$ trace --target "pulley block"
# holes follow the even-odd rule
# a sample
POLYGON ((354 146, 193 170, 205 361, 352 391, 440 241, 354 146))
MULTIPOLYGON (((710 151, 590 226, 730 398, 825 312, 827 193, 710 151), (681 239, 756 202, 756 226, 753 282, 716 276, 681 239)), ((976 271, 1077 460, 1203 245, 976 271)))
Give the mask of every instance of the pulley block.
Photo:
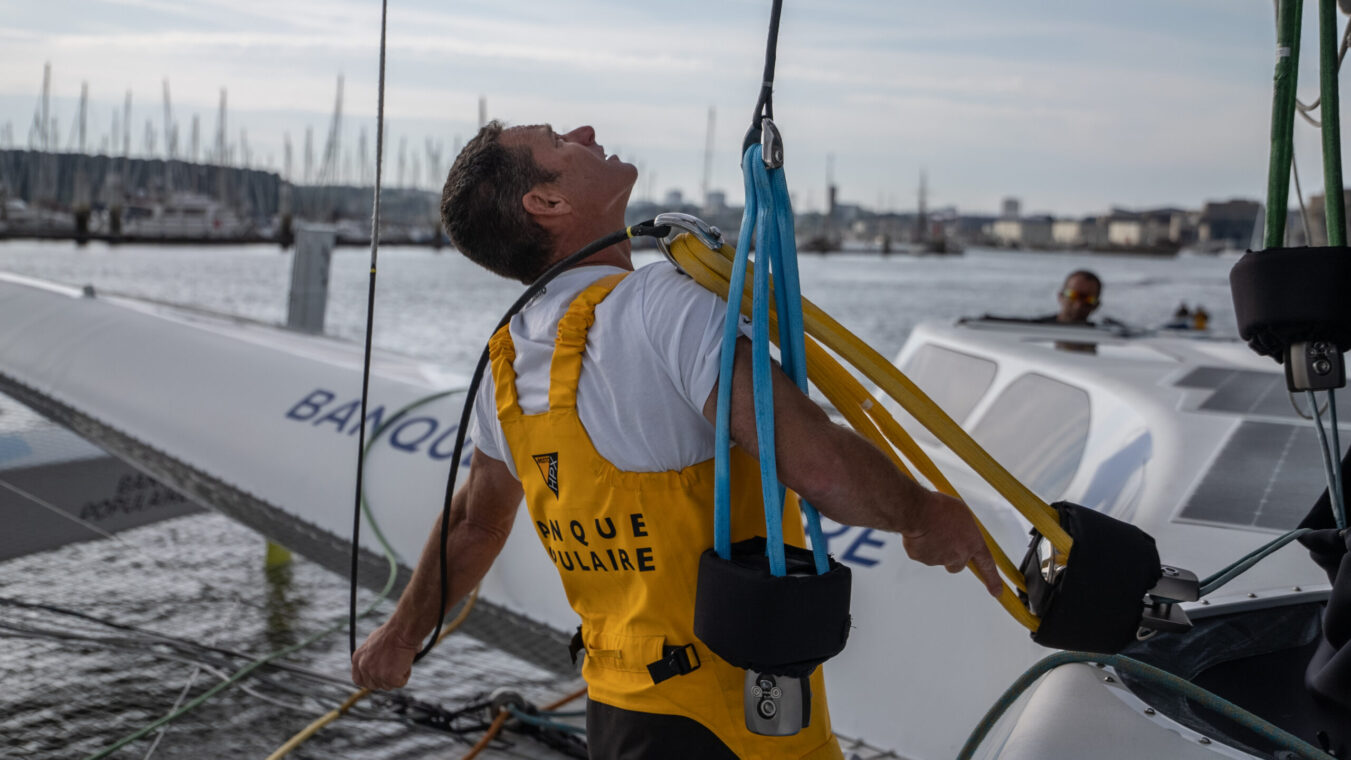
POLYGON ((1060 526, 1073 538, 1073 551, 1065 556, 1035 529, 1021 568, 1027 588, 1020 596, 1030 611, 1041 619, 1032 637, 1038 644, 1059 649, 1116 654, 1138 637, 1158 631, 1185 631, 1192 625, 1178 603, 1199 599, 1199 581, 1191 572, 1161 564, 1154 539, 1137 527, 1082 506, 1066 502, 1051 504, 1060 517, 1060 526))

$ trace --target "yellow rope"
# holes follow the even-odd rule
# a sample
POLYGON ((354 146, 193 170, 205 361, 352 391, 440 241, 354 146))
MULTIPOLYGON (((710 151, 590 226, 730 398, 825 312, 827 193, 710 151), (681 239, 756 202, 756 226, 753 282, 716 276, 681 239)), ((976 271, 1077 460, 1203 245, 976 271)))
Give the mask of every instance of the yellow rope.
MULTIPOLYGON (((881 388, 968 465, 1047 537, 1062 555, 1068 556, 1074 541, 1060 526, 1057 513, 999 464, 895 366, 805 298, 803 299, 809 378, 858 431, 884 451, 904 474, 913 477, 893 448, 900 451, 937 490, 957 497, 956 490, 913 439, 857 380, 815 341, 819 340, 881 388)), ((669 247, 680 266, 704 287, 726 298, 730 285, 732 248, 713 251, 683 235, 669 247)), ((1027 587, 1020 571, 998 545, 979 520, 975 521, 1001 572, 1021 591, 1027 587)), ((1029 629, 1036 630, 1040 622, 1018 599, 1016 593, 1006 585, 998 600, 1011 615, 1029 629)), ((749 315, 752 297, 745 292, 740 309, 749 315)), ((775 311, 770 308, 771 323, 776 322, 775 311)), ((771 336, 778 335, 771 324, 771 336)))
POLYGON ((282 745, 269 756, 267 760, 273 760, 284 757, 314 735, 320 730, 343 715, 359 701, 369 695, 371 690, 363 688, 353 693, 338 707, 332 710, 313 722, 282 745))
MULTIPOLYGON (((914 476, 902 460, 897 450, 913 463, 922 476, 937 490, 953 497, 961 497, 927 454, 872 395, 846 370, 810 337, 805 337, 805 346, 810 378, 836 409, 840 411, 852 426, 886 454, 900 471, 913 480, 914 476)), ((1020 571, 988 533, 980 521, 975 521, 999 568, 1019 590, 1025 590, 1025 583, 1020 571)), ((1010 611, 1024 607, 1011 591, 1002 602, 1010 611)), ((771 311, 769 328, 771 336, 777 336, 777 318, 771 311)))
MULTIPOLYGON (((811 339, 807 338, 806 351, 812 380, 827 398, 855 428, 887 454, 902 473, 914 479, 892 446, 904 452, 924 477, 938 490, 951 496, 960 497, 956 490, 927 455, 872 396, 843 368, 811 339), (859 409, 865 413, 860 420, 859 409)), ((973 519, 998 568, 1019 590, 1026 590, 1025 581, 1021 572, 988 532, 979 519, 973 514, 973 519)), ((1040 622, 1021 602, 1014 591, 1005 584, 998 599, 1007 612, 1030 630, 1036 631, 1040 622)), ((770 325, 771 336, 777 334, 775 324, 770 325)), ((969 564, 971 571, 976 574, 975 564, 969 564)))
POLYGON ((504 707, 495 718, 486 732, 460 760, 472 760, 480 754, 487 746, 501 731, 510 714, 504 707))
MULTIPOLYGON (((340 705, 312 722, 299 732, 294 735, 267 757, 267 760, 280 760, 316 734, 323 728, 347 713, 352 707, 371 693, 371 689, 363 688, 354 692, 340 705)), ((434 645, 440 643, 463 623, 473 608, 480 590, 476 586, 466 600, 459 613, 443 630, 434 645)))
MULTIPOLYGON (((480 754, 487 746, 503 729, 510 714, 506 708, 502 708, 485 733, 460 760, 472 760, 480 754)), ((587 694, 587 687, 583 687, 539 709, 546 712, 558 709, 572 701, 587 694)))

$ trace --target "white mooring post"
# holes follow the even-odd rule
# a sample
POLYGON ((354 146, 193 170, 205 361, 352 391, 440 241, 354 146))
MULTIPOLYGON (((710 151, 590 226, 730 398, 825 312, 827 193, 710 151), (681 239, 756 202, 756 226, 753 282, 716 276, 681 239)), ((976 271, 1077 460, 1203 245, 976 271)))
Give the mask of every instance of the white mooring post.
POLYGON ((319 225, 304 225, 297 230, 289 298, 287 326, 293 329, 318 334, 323 332, 329 279, 330 265, 336 235, 334 227, 319 225))

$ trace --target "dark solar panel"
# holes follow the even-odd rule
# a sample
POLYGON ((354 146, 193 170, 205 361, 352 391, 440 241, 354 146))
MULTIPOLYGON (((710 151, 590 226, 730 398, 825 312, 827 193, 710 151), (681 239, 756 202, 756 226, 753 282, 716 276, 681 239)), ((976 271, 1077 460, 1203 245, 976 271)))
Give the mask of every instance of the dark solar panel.
MULTIPOLYGON (((1199 406, 1197 410, 1256 416, 1299 419, 1282 373, 1207 367, 1198 367, 1175 383, 1176 387, 1214 390, 1199 406)), ((1338 410, 1351 410, 1351 396, 1343 389, 1337 392, 1338 410)), ((1295 402, 1305 414, 1310 414, 1304 394, 1296 394, 1295 402)), ((1326 403, 1326 396, 1319 393, 1320 403, 1326 403)), ((1343 417, 1351 415, 1351 411, 1343 411, 1343 417)))
POLYGON ((1225 368, 1209 367, 1199 367, 1190 372, 1176 383, 1176 387, 1203 388, 1215 388, 1233 371, 1225 368))
MULTIPOLYGON (((1269 397, 1274 389, 1283 384, 1283 378, 1278 374, 1243 371, 1232 371, 1227 378, 1214 388, 1214 392, 1199 407, 1204 410, 1244 414, 1252 414, 1264 398, 1269 397)), ((1280 390, 1284 392, 1283 386, 1280 390)))
MULTIPOLYGON (((1290 530, 1303 518, 1325 487, 1325 477, 1317 435, 1312 425, 1246 421, 1240 424, 1179 514, 1184 519, 1274 530, 1290 530)), ((1351 436, 1342 435, 1343 451, 1351 444, 1351 436)))

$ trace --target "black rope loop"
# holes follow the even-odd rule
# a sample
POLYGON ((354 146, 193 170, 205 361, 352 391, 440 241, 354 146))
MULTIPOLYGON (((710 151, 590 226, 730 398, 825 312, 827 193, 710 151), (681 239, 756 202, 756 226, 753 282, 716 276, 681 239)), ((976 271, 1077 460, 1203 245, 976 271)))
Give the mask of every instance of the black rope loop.
POLYGON ((382 0, 380 35, 376 137, 376 155, 371 237, 371 251, 365 331, 359 428, 356 481, 355 485, 349 587, 349 655, 356 652, 357 591, 360 551, 361 503, 362 499, 367 410, 371 361, 380 223, 381 183, 385 81, 387 14, 388 0, 382 0))
POLYGON ((742 153, 752 145, 761 141, 761 121, 765 118, 773 119, 773 83, 775 71, 779 30, 782 5, 782 0, 773 0, 765 57, 765 63, 760 92, 752 116, 751 125, 743 141, 742 153))

